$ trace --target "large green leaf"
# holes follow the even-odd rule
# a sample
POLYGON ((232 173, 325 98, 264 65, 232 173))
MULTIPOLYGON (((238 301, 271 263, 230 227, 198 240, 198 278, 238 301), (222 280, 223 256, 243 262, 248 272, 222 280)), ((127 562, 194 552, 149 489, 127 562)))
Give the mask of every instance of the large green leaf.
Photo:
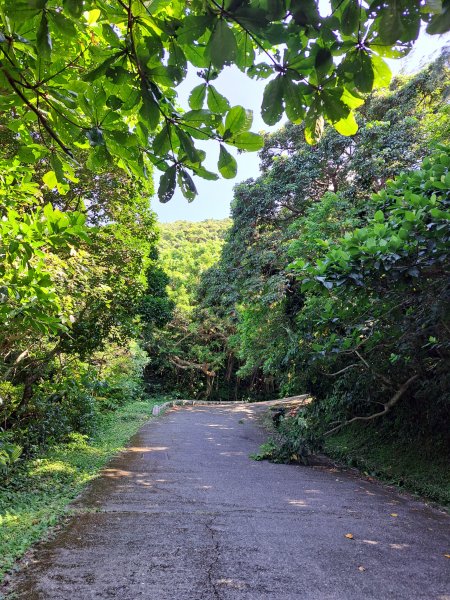
POLYGON ((348 0, 342 13, 341 22, 342 33, 348 36, 356 32, 358 28, 360 21, 360 11, 365 9, 362 9, 360 3, 356 0, 348 0))
MULTIPOLYGON (((431 35, 438 34, 442 34, 447 33, 450 29, 450 0, 443 0, 441 11, 433 16, 427 28, 427 33, 431 35)), ((437 13, 436 8, 429 12, 437 13)))
POLYGON ((356 134, 358 127, 354 114, 354 113, 350 112, 348 116, 338 121, 333 124, 334 128, 342 135, 349 136, 356 134))
POLYGON ((50 34, 47 16, 47 12, 43 11, 37 32, 36 37, 36 41, 39 57, 45 60, 49 60, 51 56, 52 48, 52 42, 50 34))
POLYGON ((159 133, 155 137, 153 141, 153 149, 156 154, 163 155, 167 153, 171 148, 171 129, 170 125, 165 124, 159 133))
POLYGON ((195 110, 202 109, 206 95, 207 88, 207 84, 204 83, 197 86, 191 91, 188 102, 191 109, 195 110))
POLYGON ((328 48, 319 48, 315 57, 315 67, 316 71, 322 75, 328 73, 331 68, 333 64, 333 60, 331 52, 328 48))
POLYGON ((264 145, 264 140, 263 136, 255 133, 249 132, 244 132, 238 134, 230 139, 229 143, 235 146, 241 150, 251 151, 251 152, 260 150, 264 145))
POLYGON ((63 37, 70 39, 76 36, 77 32, 74 23, 69 19, 65 17, 62 13, 54 11, 49 11, 48 13, 52 22, 54 26, 63 37))
POLYGON ((372 54, 370 58, 373 70, 374 78, 373 83, 373 87, 385 87, 389 86, 391 80, 392 74, 390 69, 387 63, 383 59, 376 55, 372 54))
POLYGON ((252 66, 254 62, 255 58, 255 52, 253 47, 253 43, 252 39, 247 31, 240 31, 235 34, 237 45, 238 50, 236 58, 236 64, 243 72, 247 68, 252 66))
POLYGON ((207 103, 208 107, 212 112, 222 114, 229 110, 230 107, 229 102, 224 96, 220 94, 214 86, 210 84, 208 87, 207 103))
POLYGON ((194 145, 193 141, 190 135, 186 133, 179 127, 177 130, 177 135, 180 141, 180 145, 186 154, 189 161, 194 164, 200 162, 200 157, 198 152, 194 145))
POLYGON ((188 47, 192 44, 200 39, 207 29, 207 28, 211 23, 211 17, 208 15, 188 15, 184 20, 177 32, 177 41, 184 46, 188 47))
POLYGON ((233 134, 248 130, 251 126, 253 116, 251 111, 248 111, 241 106, 236 106, 231 108, 227 114, 225 121, 225 130, 230 132, 233 134))
POLYGON ((92 82, 102 76, 106 74, 108 70, 118 59, 122 53, 116 53, 110 56, 102 62, 95 68, 91 71, 84 75, 83 79, 88 82, 92 82))
POLYGON ((350 110, 349 106, 344 103, 342 99, 342 95, 343 91, 342 88, 335 88, 333 89, 325 89, 320 96, 322 102, 325 115, 330 122, 335 123, 343 119, 345 120, 349 114, 350 110))
POLYGON ((212 181, 218 180, 219 178, 217 174, 210 171, 209 171, 203 167, 194 166, 192 167, 196 175, 200 176, 204 179, 212 181))
POLYGON ((219 156, 218 167, 219 171, 224 178, 230 179, 235 177, 237 173, 237 163, 234 157, 227 151, 225 147, 221 143, 219 156))
POLYGON ((303 103, 302 89, 301 84, 295 83, 289 76, 283 77, 283 95, 284 97, 286 114, 290 121, 294 123, 300 123, 303 119, 305 115, 305 109, 303 103))
POLYGON ((178 183, 184 197, 190 202, 194 199, 197 194, 197 190, 193 180, 189 174, 186 170, 181 168, 178 172, 177 177, 178 183))
POLYGON ((160 120, 160 109, 159 105, 154 96, 152 92, 144 85, 141 89, 142 97, 142 105, 140 109, 140 115, 144 122, 149 128, 151 131, 155 130, 160 120))
POLYGON ((381 11, 378 30, 380 41, 387 45, 393 45, 397 39, 403 28, 402 19, 402 2, 388 2, 386 7, 384 7, 381 11))
POLYGON ((305 120, 305 128, 304 132, 307 143, 313 145, 317 143, 321 138, 323 134, 324 128, 324 120, 322 116, 312 115, 308 114, 305 120))
POLYGON ((77 19, 82 15, 83 9, 83 0, 63 0, 63 4, 64 10, 68 12, 71 16, 77 19))
POLYGON ((371 58, 366 51, 361 50, 357 52, 355 59, 355 64, 354 81, 357 88, 362 92, 369 92, 372 90, 374 82, 374 72, 371 58))
POLYGON ((283 103, 284 90, 283 77, 278 75, 276 78, 269 82, 264 91, 261 112, 262 118, 267 125, 274 125, 279 122, 284 112, 283 103))
POLYGON ((172 165, 165 171, 161 177, 158 190, 158 194, 159 200, 163 203, 168 202, 173 196, 175 190, 176 184, 176 166, 172 165))
POLYGON ((217 22, 208 44, 208 50, 211 61, 214 66, 221 69, 226 65, 230 65, 236 60, 238 52, 236 40, 234 33, 226 21, 227 20, 221 18, 217 22))

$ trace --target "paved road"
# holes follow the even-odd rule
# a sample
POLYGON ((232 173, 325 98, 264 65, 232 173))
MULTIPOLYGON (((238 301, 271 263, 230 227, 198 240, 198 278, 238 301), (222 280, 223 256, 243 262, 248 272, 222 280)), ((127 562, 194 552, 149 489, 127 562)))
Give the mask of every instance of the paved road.
POLYGON ((248 458, 265 438, 255 421, 258 407, 246 405, 176 408, 148 423, 132 441, 132 446, 112 463, 77 503, 79 513, 52 541, 39 546, 34 562, 20 575, 15 598, 30 600, 294 600, 399 600, 450 600, 449 561, 443 554, 450 552, 448 517, 420 503, 405 498, 376 484, 326 466, 311 468, 255 462, 248 458))

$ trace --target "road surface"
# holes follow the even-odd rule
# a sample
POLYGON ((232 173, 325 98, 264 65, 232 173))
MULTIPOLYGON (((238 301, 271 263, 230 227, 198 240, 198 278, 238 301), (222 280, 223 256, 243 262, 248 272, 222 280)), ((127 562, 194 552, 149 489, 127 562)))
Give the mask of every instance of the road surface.
POLYGON ((53 540, 39 545, 30 564, 17 576, 14 598, 26 600, 353 600, 450 600, 449 569, 449 518, 442 513, 375 483, 329 466, 307 467, 256 462, 248 458, 267 437, 256 422, 261 406, 237 404, 175 408, 145 426, 131 441, 131 446, 108 465, 103 474, 75 504, 77 513, 53 540))

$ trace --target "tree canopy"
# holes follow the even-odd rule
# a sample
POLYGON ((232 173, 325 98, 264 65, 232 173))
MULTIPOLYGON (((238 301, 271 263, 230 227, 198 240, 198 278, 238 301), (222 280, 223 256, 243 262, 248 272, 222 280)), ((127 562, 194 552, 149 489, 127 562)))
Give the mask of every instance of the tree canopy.
POLYGON ((184 3, 179 0, 5 0, 0 11, 0 110, 10 113, 8 125, 18 135, 20 160, 31 164, 48 155, 51 167, 43 179, 48 187, 62 190, 71 183, 76 162, 84 152, 87 166, 95 172, 113 163, 145 181, 154 165, 162 172, 158 194, 163 203, 171 198, 177 183, 188 200, 195 198, 196 190, 192 175, 215 180, 218 176, 204 168, 205 152, 198 147, 197 140, 215 139, 220 148, 217 170, 224 178, 236 175, 236 161, 226 146, 251 151, 262 149, 262 137, 250 131, 253 116, 241 106, 232 106, 215 88, 213 83, 223 69, 233 64, 250 77, 268 79, 261 105, 264 122, 274 126, 285 114, 293 123, 305 122, 304 134, 308 142, 317 142, 327 121, 344 136, 356 133, 357 125, 354 111, 373 88, 389 84, 390 72, 384 58, 405 56, 418 36, 422 21, 431 35, 450 29, 450 1, 420 0, 332 0, 329 15, 322 15, 317 0, 193 0, 184 3), (176 87, 196 68, 200 83, 193 88, 189 98, 189 111, 182 110, 177 101, 176 87))

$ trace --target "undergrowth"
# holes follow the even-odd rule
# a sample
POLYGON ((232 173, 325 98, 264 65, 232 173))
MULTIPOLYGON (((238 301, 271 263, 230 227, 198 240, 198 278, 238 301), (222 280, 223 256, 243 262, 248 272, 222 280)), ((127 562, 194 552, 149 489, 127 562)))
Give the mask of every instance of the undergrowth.
POLYGON ((325 439, 319 435, 315 440, 315 427, 308 427, 308 420, 301 415, 294 418, 288 417, 280 420, 278 427, 274 426, 271 415, 269 413, 262 423, 270 432, 270 437, 260 448, 258 453, 251 456, 254 460, 269 460, 276 463, 299 462, 308 465, 311 455, 321 452, 345 465, 357 468, 365 474, 373 477, 450 508, 450 460, 445 443, 438 444, 435 438, 428 440, 392 434, 388 423, 354 424, 325 439))
POLYGON ((395 485, 445 506, 450 507, 450 463, 448 455, 444 452, 431 441, 428 445, 422 443, 416 443, 390 439, 374 427, 370 428, 355 425, 335 435, 326 441, 324 448, 326 454, 344 464, 355 467, 369 475, 378 478, 387 483, 395 485))

